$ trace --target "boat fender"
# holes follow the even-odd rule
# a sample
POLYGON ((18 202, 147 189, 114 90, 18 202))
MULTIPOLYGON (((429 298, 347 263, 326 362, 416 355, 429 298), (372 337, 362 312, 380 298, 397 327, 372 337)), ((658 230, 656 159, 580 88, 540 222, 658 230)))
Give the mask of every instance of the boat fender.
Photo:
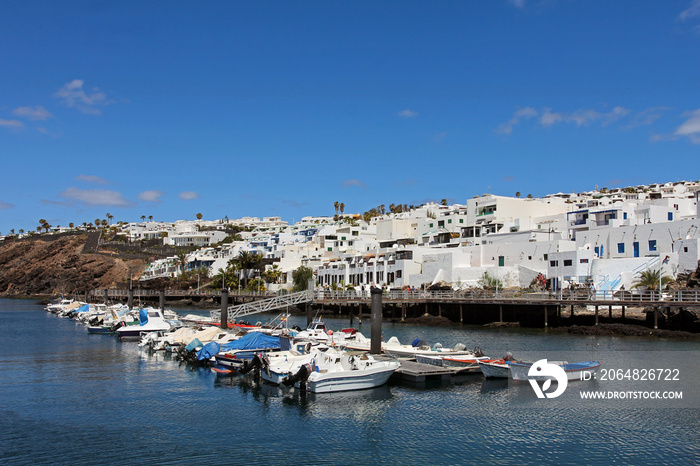
POLYGON ((302 383, 306 381, 311 373, 312 369, 311 365, 307 363, 301 366, 297 373, 286 377, 281 382, 286 386, 291 386, 298 382, 302 383))

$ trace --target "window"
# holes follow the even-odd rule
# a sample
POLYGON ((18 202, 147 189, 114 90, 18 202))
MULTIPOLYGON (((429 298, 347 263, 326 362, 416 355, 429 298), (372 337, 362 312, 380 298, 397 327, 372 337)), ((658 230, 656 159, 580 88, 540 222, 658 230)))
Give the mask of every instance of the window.
POLYGON ((657 249, 657 241, 655 240, 649 240, 649 251, 656 251, 657 249))
POLYGON ((532 256, 528 256, 528 260, 532 260, 532 256))
POLYGON ((563 261, 565 267, 568 266, 572 266, 572 261, 570 258, 569 260, 565 259, 564 262, 563 261))
POLYGON ((623 219, 627 219, 627 214, 628 216, 627 212, 624 212, 623 215, 623 219))
POLYGON ((618 252, 619 254, 623 254, 625 251, 624 243, 618 243, 617 246, 618 252))
POLYGON ((452 219, 448 219, 448 224, 452 223, 452 219))
POLYGON ((463 223, 463 219, 459 219, 459 222, 460 224, 463 223))
POLYGON ((332 247, 327 247, 329 248, 326 250, 331 251, 334 249, 332 247))
POLYGON ((555 267, 558 266, 558 261, 553 260, 549 262, 551 267, 555 267))
POLYGON ((433 228, 433 223, 430 223, 429 226, 431 228, 433 228))
POLYGON ((673 214, 672 212, 668 212, 668 221, 672 221, 673 219, 673 214))
POLYGON ((498 264, 500 267, 504 266, 504 256, 499 256, 498 261, 499 261, 498 264))
POLYGON ((688 246, 684 247, 684 253, 687 253, 688 251, 688 247, 686 247, 688 246))
POLYGON ((583 264, 584 264, 588 263, 588 259, 580 259, 580 263, 583 264))
POLYGON ((396 278, 401 278, 402 276, 402 270, 396 270, 396 273, 395 271, 396 278))

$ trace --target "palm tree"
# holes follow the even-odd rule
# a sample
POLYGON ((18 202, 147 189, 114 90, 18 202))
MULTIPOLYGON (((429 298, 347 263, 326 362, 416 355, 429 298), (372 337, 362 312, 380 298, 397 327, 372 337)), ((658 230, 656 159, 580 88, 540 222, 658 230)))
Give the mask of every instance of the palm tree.
POLYGON ((277 264, 274 264, 271 268, 265 271, 263 275, 268 283, 278 283, 279 279, 283 273, 277 264))
POLYGON ((110 213, 106 213, 106 218, 109 220, 109 224, 111 224, 111 219, 112 221, 113 217, 110 213))
POLYGON ((181 279, 185 280, 184 279, 185 275, 185 270, 188 263, 187 256, 188 258, 188 253, 185 251, 181 251, 176 254, 176 264, 180 266, 181 270, 181 279))
POLYGON ((339 203, 340 202, 336 201, 335 200, 334 205, 336 215, 338 214, 339 210, 339 203))
POLYGON ((197 213, 196 216, 197 220, 201 220, 203 216, 201 213, 197 213))
POLYGON ((673 278, 667 275, 662 275, 660 269, 655 269, 653 270, 649 269, 639 273, 639 277, 636 282, 633 283, 632 288, 644 288, 653 290, 658 288, 660 281, 662 287, 673 281, 673 278))
POLYGON ((152 222, 153 218, 153 216, 151 215, 148 216, 149 222, 152 222))
POLYGON ((520 198, 521 194, 521 192, 517 191, 515 194, 516 198, 520 198))
POLYGON ((147 216, 143 215, 140 217, 142 221, 145 221, 146 217, 147 216))
POLYGON ((234 259, 239 270, 243 271, 244 284, 244 288, 247 287, 249 275, 249 271, 253 269, 259 269, 261 265, 262 261, 262 256, 259 254, 251 251, 245 250, 241 250, 238 255, 234 259))

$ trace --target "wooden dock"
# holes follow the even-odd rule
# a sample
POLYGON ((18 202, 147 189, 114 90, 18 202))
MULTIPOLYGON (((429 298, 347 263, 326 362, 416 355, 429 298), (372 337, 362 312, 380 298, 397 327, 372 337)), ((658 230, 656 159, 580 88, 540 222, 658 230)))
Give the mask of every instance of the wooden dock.
POLYGON ((419 363, 412 359, 399 358, 401 364, 400 368, 395 371, 395 377, 402 381, 414 383, 420 383, 425 382, 430 379, 437 380, 444 382, 451 382, 454 377, 469 374, 474 372, 466 368, 448 367, 437 366, 429 364, 419 363))

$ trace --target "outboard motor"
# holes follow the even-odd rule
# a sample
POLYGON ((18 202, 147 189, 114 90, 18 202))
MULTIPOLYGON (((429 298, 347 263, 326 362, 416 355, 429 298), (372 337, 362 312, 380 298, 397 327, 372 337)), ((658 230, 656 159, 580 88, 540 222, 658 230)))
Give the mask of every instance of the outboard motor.
POLYGON ((243 367, 237 371, 241 374, 246 374, 254 369, 258 369, 262 367, 262 360, 260 356, 256 353, 251 361, 244 361, 243 367))
POLYGON ((303 386, 311 373, 313 371, 311 365, 307 363, 307 364, 302 365, 297 373, 293 375, 285 377, 281 382, 286 386, 291 386, 298 382, 303 386))
POLYGON ((484 356, 484 355, 480 347, 479 346, 475 346, 472 352, 473 352, 476 357, 480 357, 484 356))

